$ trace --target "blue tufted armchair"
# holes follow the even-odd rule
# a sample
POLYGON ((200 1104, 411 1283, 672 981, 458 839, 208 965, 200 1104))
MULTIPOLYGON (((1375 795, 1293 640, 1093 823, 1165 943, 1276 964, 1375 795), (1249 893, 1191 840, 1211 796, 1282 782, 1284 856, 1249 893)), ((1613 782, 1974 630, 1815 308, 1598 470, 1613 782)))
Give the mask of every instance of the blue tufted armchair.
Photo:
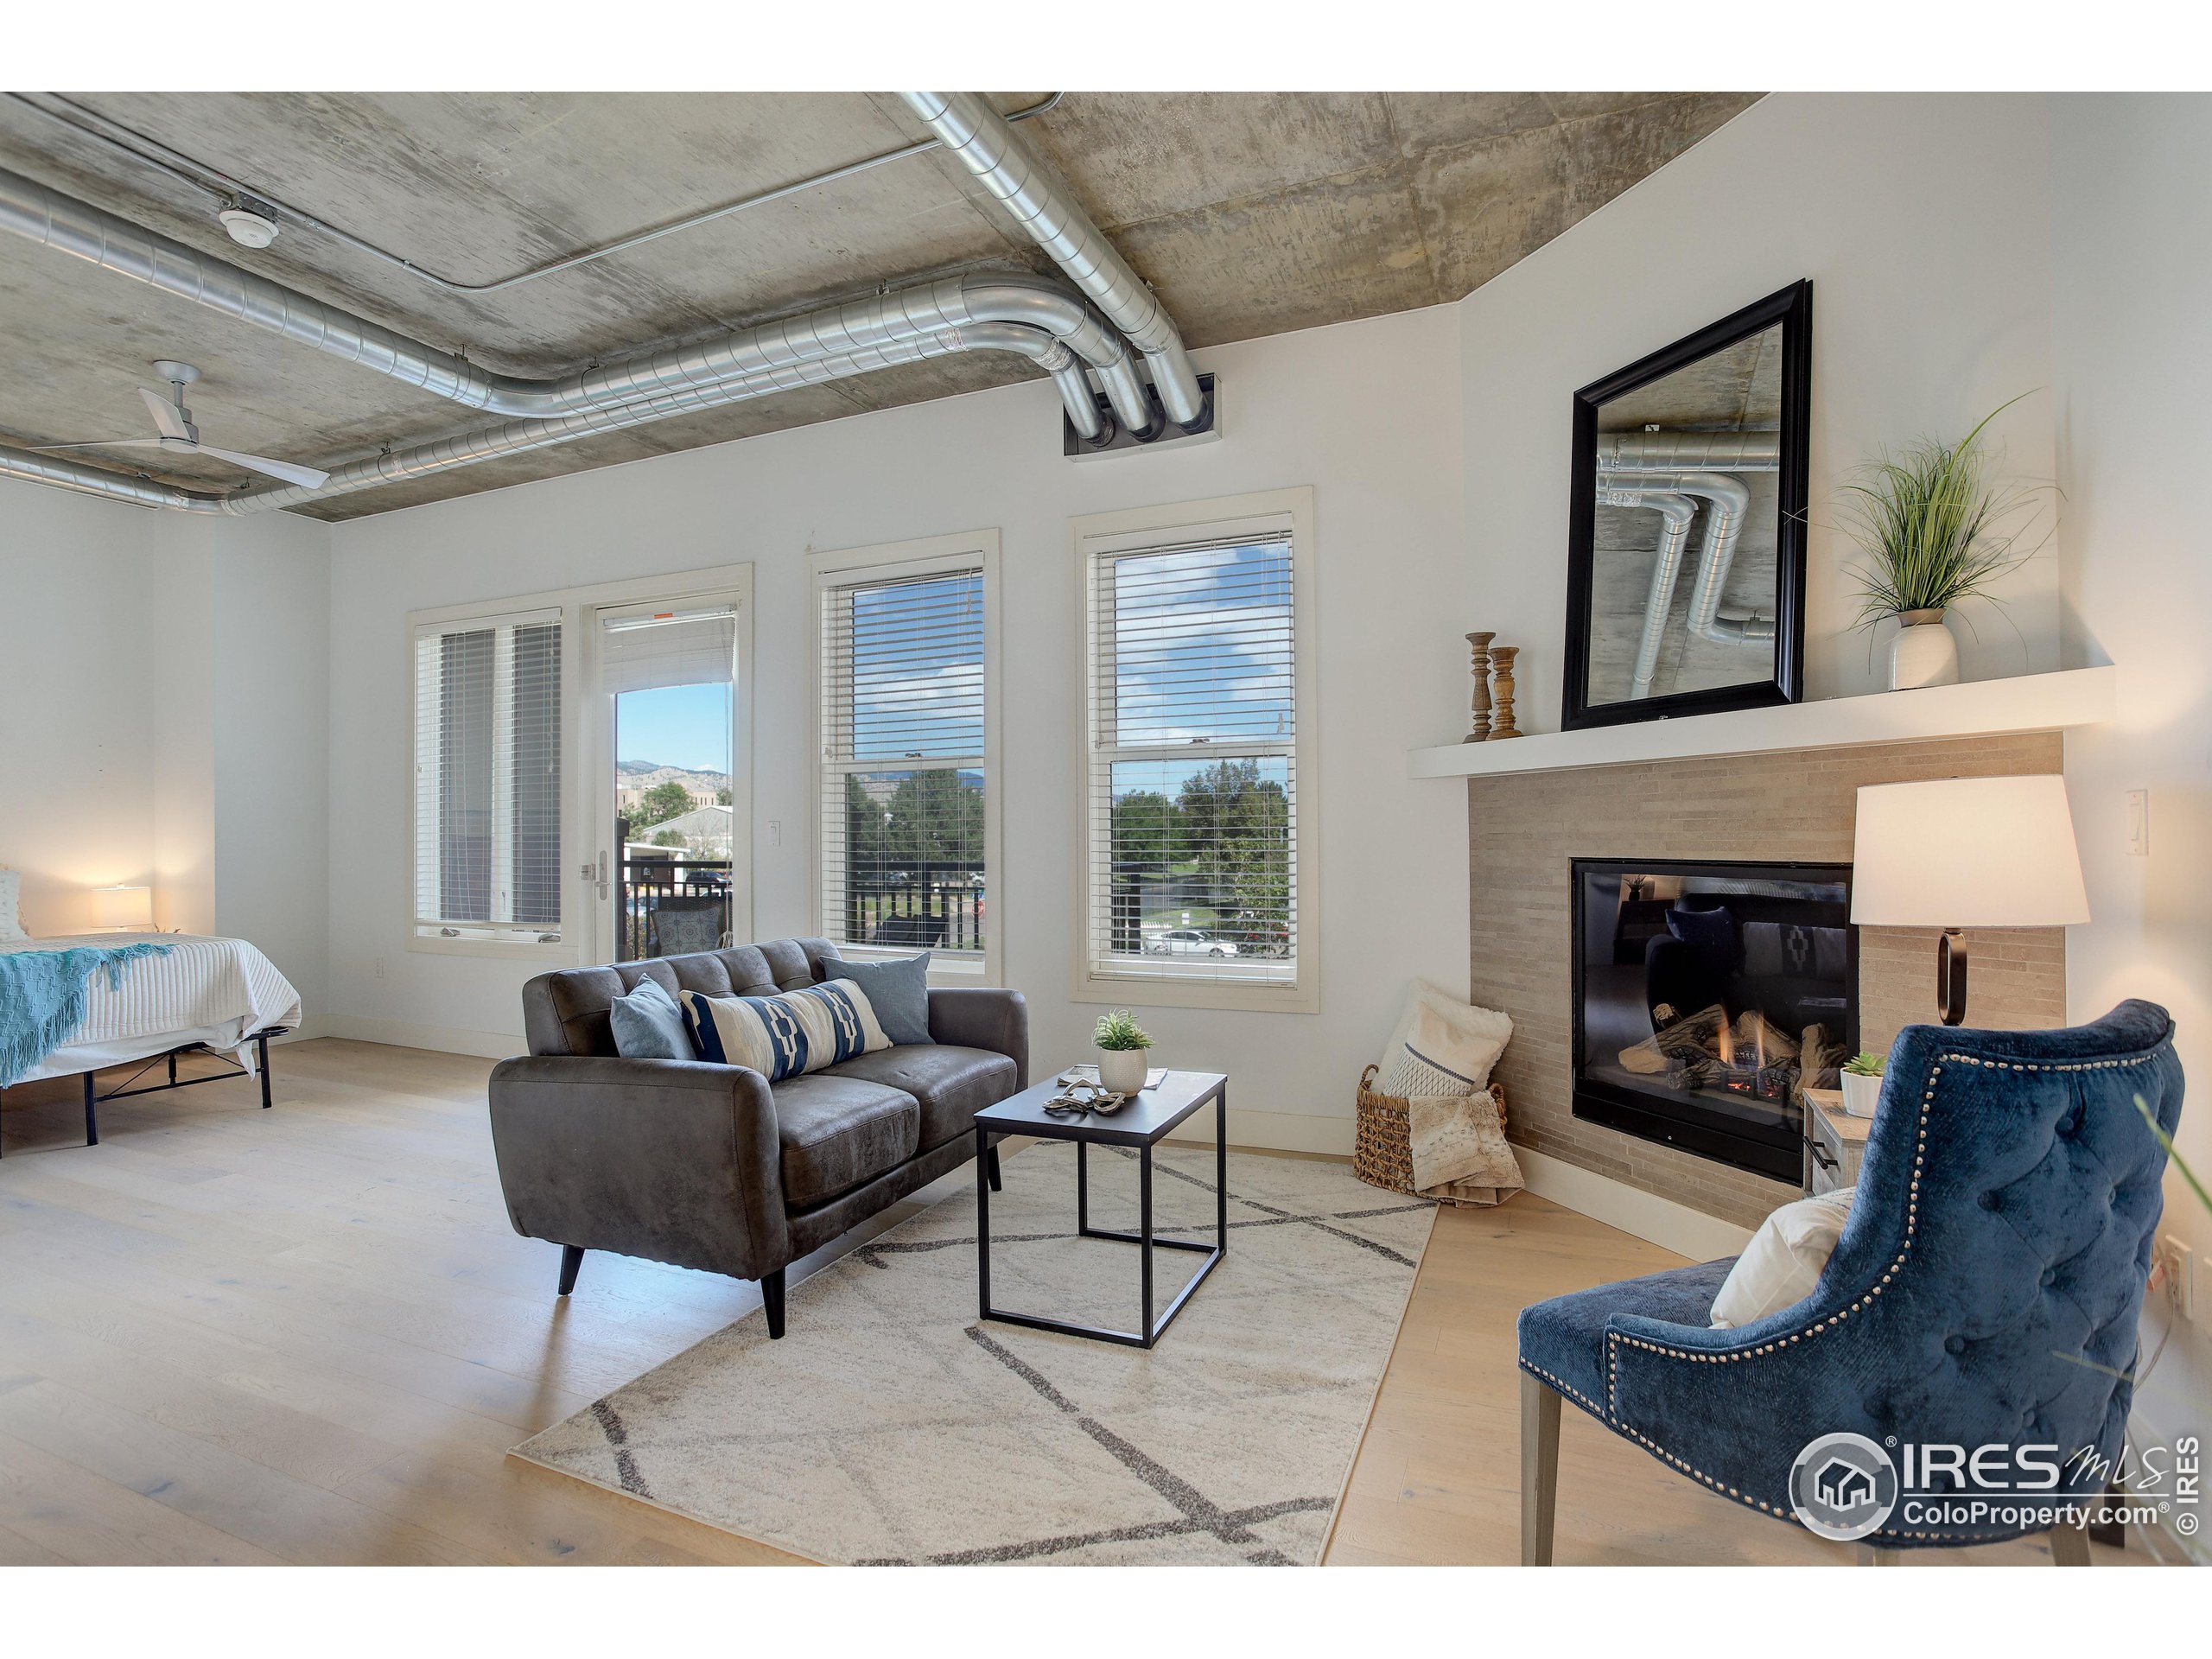
MULTIPOLYGON (((2090 1026, 2038 1033, 1910 1027, 1894 1043, 1849 1222, 1813 1294, 1802 1303, 1740 1329, 1709 1329, 1709 1307, 1732 1262, 1723 1259, 1533 1304, 1521 1313, 1524 1564, 1549 1564, 1561 1396, 1688 1477, 1734 1500, 1795 1526, 1789 1478, 1800 1451, 1817 1438, 1847 1431, 1891 1447, 2040 1444, 2116 1460, 2131 1401, 2137 1324, 2160 1211, 2164 1154, 2133 1103, 2139 1095, 2170 1135, 2182 1109, 2183 1081, 2165 1010, 2131 1000, 2090 1026)), ((1970 1519, 1910 1526, 1903 1503, 1861 1545, 1862 1558, 1888 1563, 1898 1550, 2000 1541, 2035 1529, 1970 1519)), ((2105 1483, 2095 1465, 2073 1462, 2047 1499, 2094 1496, 2105 1483)), ((2054 1528, 2053 1556, 2062 1564, 2088 1564, 2086 1535, 2054 1528)))

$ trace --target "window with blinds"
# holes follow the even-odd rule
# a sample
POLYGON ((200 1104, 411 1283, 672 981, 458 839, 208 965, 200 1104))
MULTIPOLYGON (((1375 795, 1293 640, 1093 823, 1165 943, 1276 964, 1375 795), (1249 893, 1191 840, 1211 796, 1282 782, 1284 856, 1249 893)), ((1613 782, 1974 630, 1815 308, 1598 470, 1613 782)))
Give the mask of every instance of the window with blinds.
POLYGON ((1284 513, 1199 531, 1080 537, 1086 589, 1087 707, 1086 842, 1080 977, 1092 995, 1142 996, 1146 985, 1220 988, 1212 1006, 1290 1006, 1285 996, 1301 988, 1301 675, 1294 519, 1284 513))
POLYGON ((824 936, 842 944, 906 951, 922 948, 980 963, 988 945, 985 578, 981 559, 891 575, 848 570, 819 579, 820 926, 824 936))
POLYGON ((415 927, 426 937, 556 941, 561 930, 561 621, 558 611, 439 624, 417 629, 415 643, 415 927))

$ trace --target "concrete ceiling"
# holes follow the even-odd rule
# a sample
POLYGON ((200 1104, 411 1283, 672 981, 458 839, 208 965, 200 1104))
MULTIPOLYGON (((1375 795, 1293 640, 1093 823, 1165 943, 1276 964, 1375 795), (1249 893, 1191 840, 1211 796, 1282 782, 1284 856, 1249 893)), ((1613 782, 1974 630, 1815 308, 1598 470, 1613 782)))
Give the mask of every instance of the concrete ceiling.
MULTIPOLYGON (((1073 93, 1019 130, 1053 163, 1198 346, 1445 302, 1462 296, 1687 149, 1756 99, 1736 93, 1073 93)), ((96 111, 454 281, 478 283, 927 136, 892 94, 69 93, 96 111)), ((0 99, 0 162, 156 230, 499 370, 539 377, 751 324, 929 276, 1048 267, 958 167, 935 153, 891 164, 495 296, 454 296, 302 227, 258 253, 230 244, 204 194, 9 99, 0 99)), ((183 358, 206 372, 188 399, 210 443, 325 466, 484 424, 457 406, 25 242, 0 234, 0 441, 25 446, 141 434, 150 359, 183 358)), ((336 520, 1033 377, 1031 365, 994 353, 938 359, 346 496, 306 512, 336 520)), ((163 479, 234 487, 245 475, 199 457, 161 456, 163 479)), ((1045 94, 993 94, 1009 111, 1045 94)))

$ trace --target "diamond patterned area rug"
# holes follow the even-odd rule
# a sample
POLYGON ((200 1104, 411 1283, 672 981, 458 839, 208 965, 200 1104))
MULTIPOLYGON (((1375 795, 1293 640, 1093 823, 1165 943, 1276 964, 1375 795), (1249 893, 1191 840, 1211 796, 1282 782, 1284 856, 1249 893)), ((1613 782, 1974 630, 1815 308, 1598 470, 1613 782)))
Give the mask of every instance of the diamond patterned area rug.
MULTIPOLYGON (((1434 1208, 1363 1185, 1340 1163, 1231 1153, 1229 1253, 1151 1352, 976 1319, 976 1197, 964 1188, 791 1287, 787 1338, 772 1344, 759 1313, 739 1322, 515 1449, 517 1456, 801 1555, 832 1563, 1315 1564, 1429 1236, 1434 1208)), ((1042 1141, 1004 1159, 1004 1189, 991 1202, 995 1306, 1131 1331, 1140 1324, 1137 1246, 1076 1236, 1073 1146, 1042 1141)), ((1155 1154, 1157 1231, 1210 1241, 1215 1216, 1212 1152, 1168 1147, 1155 1154)), ((1090 1160, 1093 1226, 1135 1229, 1135 1155, 1094 1147, 1090 1160)), ((1156 1306, 1165 1308, 1203 1257, 1156 1250, 1156 1306)))

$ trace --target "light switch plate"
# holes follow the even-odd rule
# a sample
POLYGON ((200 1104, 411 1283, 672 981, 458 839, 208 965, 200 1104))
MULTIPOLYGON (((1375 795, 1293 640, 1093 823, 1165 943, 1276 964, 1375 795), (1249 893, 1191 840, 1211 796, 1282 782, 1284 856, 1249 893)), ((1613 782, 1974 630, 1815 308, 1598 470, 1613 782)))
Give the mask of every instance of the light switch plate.
POLYGON ((2130 791, 2126 796, 2127 811, 2128 853, 2134 856, 2147 856, 2149 851, 2148 790, 2130 791))

